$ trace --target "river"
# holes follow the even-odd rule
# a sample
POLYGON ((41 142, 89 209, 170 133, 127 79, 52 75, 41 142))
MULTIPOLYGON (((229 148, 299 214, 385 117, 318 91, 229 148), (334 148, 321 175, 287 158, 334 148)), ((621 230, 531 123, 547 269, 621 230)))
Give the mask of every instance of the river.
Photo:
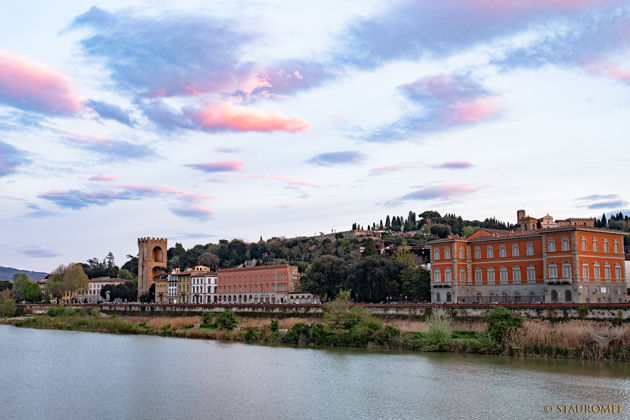
MULTIPOLYGON (((0 325, 0 419, 360 419, 494 419, 560 418, 559 413, 545 414, 544 405, 573 404, 619 404, 630 413, 630 363, 602 363, 565 360, 514 359, 495 356, 447 354, 370 352, 365 350, 310 349, 263 346, 200 340, 63 331, 26 329, 0 325)), ((616 415, 580 416, 580 418, 629 418, 630 414, 616 415)))

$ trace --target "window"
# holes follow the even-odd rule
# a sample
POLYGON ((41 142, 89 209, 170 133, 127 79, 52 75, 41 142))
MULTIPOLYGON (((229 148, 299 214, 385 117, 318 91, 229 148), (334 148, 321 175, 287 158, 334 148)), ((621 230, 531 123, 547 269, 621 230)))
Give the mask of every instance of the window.
POLYGON ((528 265, 527 270, 527 277, 528 283, 534 283, 535 281, 536 273, 535 266, 533 265, 528 265))
POLYGON ((519 245, 517 244, 512 244, 512 256, 519 256, 519 245))
POLYGON ((593 252, 598 252, 598 242, 596 238, 593 238, 593 252))
POLYGON ((608 253, 609 251, 609 243, 607 239, 605 239, 603 244, 604 244, 603 248, 603 252, 608 253))
POLYGON ((549 264, 548 271, 549 278, 554 279, 558 278, 557 277, 557 267, 556 263, 553 262, 549 264))
POLYGON ((615 277, 616 279, 620 279, 622 278, 621 273, 621 268, 619 264, 618 263, 615 267, 615 277))
POLYGON ((444 247, 444 257, 445 259, 449 259, 451 258, 450 251, 450 247, 446 247, 445 249, 444 247))
POLYGON ((614 242, 614 251, 612 252, 616 253, 619 253, 619 243, 616 239, 614 242))
POLYGON ((452 273, 451 269, 445 269, 444 275, 445 281, 445 283, 449 283, 449 285, 452 281, 452 273))
POLYGON ((441 273, 440 269, 435 269, 434 272, 434 282, 437 283, 441 282, 441 273))
POLYGON ((581 247, 582 251, 586 251, 587 250, 586 239, 587 238, 583 237, 581 239, 581 247))
POLYGON ((549 239, 548 242, 548 247, 547 252, 555 252, 555 240, 551 239, 549 239))
POLYGON ((611 278, 610 264, 606 263, 604 269, 604 279, 608 280, 609 279, 611 278))
POLYGON ((512 272, 513 270, 513 283, 518 284, 522 283, 521 282, 521 273, 520 266, 514 266, 512 272))
POLYGON ((487 258, 493 258, 494 256, 493 248, 492 246, 488 246, 487 249, 487 258))
POLYGON ((561 243, 562 251, 569 251, 569 239, 567 238, 562 238, 561 243))
POLYGON ((571 274, 571 264, 568 262, 564 262, 562 265, 563 274, 563 278, 565 279, 569 279, 572 277, 571 274))
POLYGON ((461 284, 465 284, 466 282, 466 270, 462 268, 459 273, 459 283, 461 284))
POLYGON ((480 247, 475 247, 474 251, 475 255, 476 260, 481 258, 481 251, 480 247))
POLYGON ((582 271, 583 279, 587 279, 589 278, 589 274, 588 263, 586 262, 584 262, 582 266, 582 271))
POLYGON ((506 249, 505 245, 500 245, 499 248, 499 256, 502 257, 506 257, 506 249))
POLYGON ((465 249, 463 246, 459 248, 459 259, 465 259, 465 249))
POLYGON ((488 284, 495 284, 495 272, 494 268, 490 267, 492 268, 488 268, 487 276, 488 284))
POLYGON ((436 248, 434 251, 434 260, 439 260, 440 258, 440 252, 439 248, 436 248))
POLYGON ((508 281, 508 272, 507 267, 501 267, 500 270, 500 281, 502 284, 506 284, 508 281))
POLYGON ((596 280, 600 280, 601 276, 601 271, 599 262, 595 262, 593 271, 594 277, 596 280))
POLYGON ((477 268, 475 271, 475 284, 482 284, 482 272, 481 268, 477 268))
POLYGON ((528 242, 526 246, 526 250, 527 256, 533 256, 534 254, 534 247, 532 242, 528 242))

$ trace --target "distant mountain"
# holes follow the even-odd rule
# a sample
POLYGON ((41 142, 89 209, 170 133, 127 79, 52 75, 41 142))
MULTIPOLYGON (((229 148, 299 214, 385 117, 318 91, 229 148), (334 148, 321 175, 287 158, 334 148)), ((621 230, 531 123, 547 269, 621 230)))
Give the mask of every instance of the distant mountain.
POLYGON ((17 269, 9 267, 0 266, 0 280, 12 280, 14 274, 19 273, 23 273, 27 275, 36 281, 42 280, 48 273, 17 269))

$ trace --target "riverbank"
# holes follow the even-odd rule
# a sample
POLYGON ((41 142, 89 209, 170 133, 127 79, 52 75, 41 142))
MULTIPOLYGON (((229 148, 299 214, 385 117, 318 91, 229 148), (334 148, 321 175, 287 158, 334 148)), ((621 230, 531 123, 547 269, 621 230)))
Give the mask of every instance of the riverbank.
POLYGON ((452 321, 444 311, 437 311, 425 320, 390 320, 385 323, 359 308, 350 308, 343 302, 332 307, 323 319, 315 317, 298 317, 278 319, 255 317, 237 317, 231 312, 216 314, 207 312, 200 316, 163 317, 147 316, 111 316, 94 309, 88 311, 60 307, 45 314, 2 321, 18 327, 96 332, 235 341, 274 345, 352 347, 376 349, 493 354, 598 360, 630 361, 630 325, 600 321, 572 320, 556 322, 523 319, 507 310, 498 310, 498 318, 487 321, 452 321))

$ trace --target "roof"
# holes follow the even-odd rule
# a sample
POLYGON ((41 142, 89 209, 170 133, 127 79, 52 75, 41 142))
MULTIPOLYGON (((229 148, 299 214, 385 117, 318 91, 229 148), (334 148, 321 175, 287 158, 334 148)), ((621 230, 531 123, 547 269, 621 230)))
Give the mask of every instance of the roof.
POLYGON ((251 267, 241 267, 233 268, 219 269, 218 272, 220 274, 224 272, 248 271, 252 271, 270 269, 276 269, 294 267, 287 264, 278 264, 276 265, 266 265, 251 267))
POLYGON ((98 277, 96 278, 88 279, 88 282, 91 283, 123 283, 130 280, 119 278, 102 277, 98 277))

